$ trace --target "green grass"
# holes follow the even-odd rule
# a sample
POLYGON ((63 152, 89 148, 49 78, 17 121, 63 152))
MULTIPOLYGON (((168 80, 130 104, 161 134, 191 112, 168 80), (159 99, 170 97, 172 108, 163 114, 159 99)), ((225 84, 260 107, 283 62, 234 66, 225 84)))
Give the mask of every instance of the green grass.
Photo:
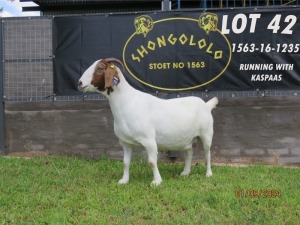
POLYGON ((117 181, 121 178, 123 167, 122 162, 104 159, 98 161, 72 157, 45 157, 29 159, 10 158, 0 157, 0 224, 299 224, 300 218, 300 169, 291 168, 260 166, 255 166, 239 168, 223 166, 212 166, 214 175, 210 178, 205 178, 205 166, 200 164, 192 166, 192 174, 188 177, 180 177, 179 175, 183 168, 182 164, 173 164, 159 163, 160 172, 164 180, 161 186, 155 187, 149 185, 152 180, 152 173, 146 162, 138 159, 131 164, 131 179, 128 185, 118 185, 117 181), (238 189, 243 190, 281 190, 281 197, 250 197, 239 198, 235 196, 238 189))

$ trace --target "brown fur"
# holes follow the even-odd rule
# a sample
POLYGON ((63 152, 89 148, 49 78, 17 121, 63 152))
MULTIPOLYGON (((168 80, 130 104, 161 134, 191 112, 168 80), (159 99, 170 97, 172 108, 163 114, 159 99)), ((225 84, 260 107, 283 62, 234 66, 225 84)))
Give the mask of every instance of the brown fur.
POLYGON ((105 60, 101 60, 96 66, 91 83, 93 85, 98 88, 99 91, 103 91, 107 90, 107 94, 109 95, 113 90, 114 83, 113 80, 115 76, 118 80, 118 84, 120 82, 117 70, 114 64, 105 60))

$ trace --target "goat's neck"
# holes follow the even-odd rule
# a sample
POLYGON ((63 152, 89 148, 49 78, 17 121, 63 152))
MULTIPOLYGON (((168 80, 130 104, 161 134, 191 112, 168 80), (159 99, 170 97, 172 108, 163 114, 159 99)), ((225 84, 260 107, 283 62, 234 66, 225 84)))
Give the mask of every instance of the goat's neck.
POLYGON ((111 95, 106 95, 109 101, 110 106, 113 113, 113 114, 118 113, 118 112, 122 107, 127 105, 131 98, 132 99, 138 91, 131 86, 126 80, 123 74, 119 70, 119 77, 120 81, 119 84, 113 87, 114 91, 109 94, 111 95))

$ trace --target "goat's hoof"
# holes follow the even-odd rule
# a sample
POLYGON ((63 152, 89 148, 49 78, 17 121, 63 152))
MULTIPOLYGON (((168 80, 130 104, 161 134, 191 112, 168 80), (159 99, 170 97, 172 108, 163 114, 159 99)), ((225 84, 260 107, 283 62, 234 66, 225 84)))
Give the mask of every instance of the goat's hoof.
POLYGON ((211 177, 213 175, 211 171, 209 171, 206 173, 206 177, 211 177))
POLYGON ((190 171, 186 172, 188 171, 184 171, 179 175, 182 176, 188 176, 190 173, 190 171))
POLYGON ((128 183, 130 181, 127 179, 122 179, 118 181, 118 185, 119 184, 123 185, 128 183))
POLYGON ((162 182, 162 180, 153 180, 151 183, 151 185, 156 186, 160 185, 162 182))

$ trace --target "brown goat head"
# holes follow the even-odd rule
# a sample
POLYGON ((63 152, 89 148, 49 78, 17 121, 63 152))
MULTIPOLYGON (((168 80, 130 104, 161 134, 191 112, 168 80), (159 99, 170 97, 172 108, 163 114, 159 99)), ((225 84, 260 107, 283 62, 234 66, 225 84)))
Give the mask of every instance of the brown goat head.
POLYGON ((101 59, 96 65, 91 83, 93 85, 100 91, 102 91, 102 92, 106 90, 108 95, 115 90, 112 89, 114 85, 118 85, 120 81, 116 67, 113 63, 104 59, 101 59))

